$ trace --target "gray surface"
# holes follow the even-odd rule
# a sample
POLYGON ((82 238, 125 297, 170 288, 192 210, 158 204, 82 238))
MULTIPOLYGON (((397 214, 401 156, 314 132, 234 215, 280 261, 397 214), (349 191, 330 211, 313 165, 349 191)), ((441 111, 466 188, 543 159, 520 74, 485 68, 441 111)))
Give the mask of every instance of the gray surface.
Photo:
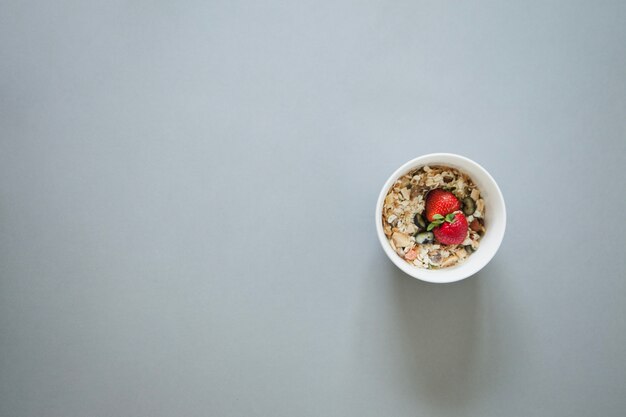
POLYGON ((0 5, 0 409, 1 417, 144 416, 624 416, 626 412, 626 228, 624 219, 626 144, 626 9, 624 1, 412 2, 177 2, 3 1, 0 5), (486 166, 499 182, 508 204, 509 220, 505 241, 494 261, 476 277, 454 285, 429 285, 400 274, 385 257, 376 240, 372 216, 379 187, 393 170, 408 159, 434 150, 465 154, 486 166))

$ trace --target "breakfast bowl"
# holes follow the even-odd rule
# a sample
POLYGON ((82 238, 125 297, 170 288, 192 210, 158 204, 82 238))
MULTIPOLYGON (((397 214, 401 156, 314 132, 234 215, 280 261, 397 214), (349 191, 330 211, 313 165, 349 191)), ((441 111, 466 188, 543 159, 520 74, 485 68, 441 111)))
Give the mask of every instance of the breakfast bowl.
POLYGON ((449 283, 464 279, 478 272, 489 263, 500 247, 506 229, 506 209, 502 194, 495 180, 481 165, 463 156, 446 153, 435 153, 418 157, 404 164, 389 177, 382 188, 377 201, 375 215, 377 235, 384 251, 392 262, 401 270, 414 278, 433 283, 449 283))

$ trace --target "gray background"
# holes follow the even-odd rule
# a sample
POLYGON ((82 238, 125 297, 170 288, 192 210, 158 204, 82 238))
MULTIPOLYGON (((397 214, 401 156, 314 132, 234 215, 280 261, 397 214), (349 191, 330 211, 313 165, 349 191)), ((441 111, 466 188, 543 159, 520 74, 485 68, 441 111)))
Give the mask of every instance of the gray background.
POLYGON ((1 417, 144 416, 622 416, 626 414, 626 238, 624 165, 626 158, 626 5, 624 1, 442 1, 221 1, 1 1, 0 6, 0 411, 1 417), (452 285, 429 285, 403 275, 386 259, 375 236, 373 214, 376 197, 387 176, 409 158, 435 151, 457 152, 481 162, 499 182, 508 205, 509 227, 499 254, 480 274, 452 285))

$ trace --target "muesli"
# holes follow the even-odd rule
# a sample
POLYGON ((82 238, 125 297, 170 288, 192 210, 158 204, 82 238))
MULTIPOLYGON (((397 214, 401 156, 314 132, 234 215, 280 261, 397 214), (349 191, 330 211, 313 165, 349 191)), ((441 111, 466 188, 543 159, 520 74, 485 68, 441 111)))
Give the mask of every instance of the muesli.
POLYGON ((485 204, 479 190, 469 176, 452 167, 440 166, 425 166, 414 170, 399 178, 388 191, 384 202, 382 219, 384 232, 393 250, 405 261, 419 268, 436 269, 454 266, 462 262, 478 249, 481 237, 485 234, 485 204))

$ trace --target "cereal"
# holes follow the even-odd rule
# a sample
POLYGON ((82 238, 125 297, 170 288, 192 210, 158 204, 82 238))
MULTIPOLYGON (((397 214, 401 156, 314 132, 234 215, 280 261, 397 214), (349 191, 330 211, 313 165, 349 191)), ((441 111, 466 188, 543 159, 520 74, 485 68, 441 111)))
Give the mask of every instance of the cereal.
POLYGON ((414 170, 397 179, 385 197, 382 216, 383 230, 393 250, 408 263, 420 268, 434 269, 451 267, 465 261, 479 246, 479 242, 485 231, 485 203, 478 189, 469 176, 454 168, 443 166, 425 166, 414 170), (469 225, 465 240, 460 245, 446 245, 435 240, 431 231, 426 229, 428 222, 425 218, 424 214, 427 195, 430 191, 439 188, 451 192, 461 203, 463 212, 469 225))

